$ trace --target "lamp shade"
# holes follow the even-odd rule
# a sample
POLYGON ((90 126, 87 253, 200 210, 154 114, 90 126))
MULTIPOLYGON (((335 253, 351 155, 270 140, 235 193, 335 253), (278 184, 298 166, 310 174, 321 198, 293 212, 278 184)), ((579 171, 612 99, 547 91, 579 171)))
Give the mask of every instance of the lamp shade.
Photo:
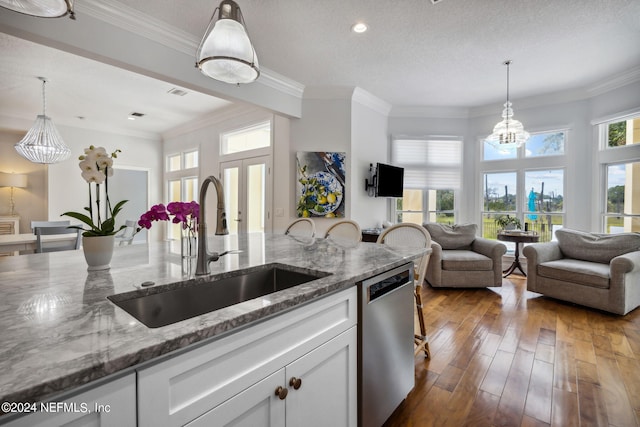
POLYGON ((223 0, 219 8, 219 17, 215 21, 215 12, 197 51, 196 58, 196 64, 203 74, 220 81, 233 84, 244 83, 249 83, 257 79, 260 73, 257 56, 246 31, 239 6, 233 0, 223 0))
POLYGON ((61 17, 70 14, 71 19, 74 19, 73 4, 73 0, 0 0, 0 6, 17 12, 36 17, 51 18, 61 17))
POLYGON ((0 173, 0 187, 10 187, 25 188, 27 185, 27 175, 23 174, 4 173, 0 173))

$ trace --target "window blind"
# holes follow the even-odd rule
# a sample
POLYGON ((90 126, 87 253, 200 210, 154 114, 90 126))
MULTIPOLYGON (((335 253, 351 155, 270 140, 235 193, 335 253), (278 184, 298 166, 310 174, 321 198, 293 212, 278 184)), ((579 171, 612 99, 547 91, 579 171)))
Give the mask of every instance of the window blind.
POLYGON ((460 188, 461 183, 462 141, 456 140, 422 139, 409 139, 393 138, 391 146, 391 158, 393 165, 405 168, 404 187, 410 189, 451 189, 456 190, 460 188))

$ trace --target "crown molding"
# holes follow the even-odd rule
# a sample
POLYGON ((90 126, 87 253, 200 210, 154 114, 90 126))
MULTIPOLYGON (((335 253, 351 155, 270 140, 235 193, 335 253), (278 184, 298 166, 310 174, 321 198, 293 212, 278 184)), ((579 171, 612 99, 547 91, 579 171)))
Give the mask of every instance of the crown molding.
MULTIPOLYGON (((55 125, 58 130, 65 128, 73 128, 101 132, 109 134, 138 138, 160 142, 161 138, 160 134, 155 132, 137 131, 99 124, 91 122, 78 121, 56 120, 55 125)), ((30 129, 33 124, 33 120, 17 117, 0 115, 0 130, 9 131, 19 133, 26 133, 30 129)), ((64 132, 61 133, 64 141, 64 132)))
POLYGON ((391 111, 390 116, 395 117, 427 118, 446 119, 465 119, 469 118, 469 108, 461 107, 448 107, 444 106, 440 107, 432 106, 394 106, 391 111))
POLYGON ((117 1, 106 2, 95 0, 85 0, 77 3, 75 7, 77 15, 85 14, 112 25, 138 35, 157 42, 172 49, 194 56, 195 64, 195 52, 200 41, 192 34, 172 26, 163 21, 159 20, 117 1))
POLYGON ((353 92, 353 101, 358 103, 371 109, 385 116, 388 116, 392 108, 391 104, 360 88, 356 87, 353 92))
POLYGON ((161 134, 163 140, 165 140, 187 134, 207 127, 214 126, 220 123, 237 118, 241 114, 250 112, 252 109, 248 110, 246 105, 236 105, 234 104, 219 110, 206 114, 188 122, 166 131, 161 134))
MULTIPOLYGON (((77 15, 85 14, 129 32, 136 34, 172 49, 194 57, 194 65, 196 51, 201 40, 192 34, 175 27, 163 21, 156 19, 125 4, 115 0, 111 0, 107 3, 99 0, 84 0, 75 6, 77 15)), ((256 82, 284 93, 301 99, 304 91, 304 85, 261 66, 260 76, 256 82)))
POLYGON ((635 68, 611 77, 601 83, 591 86, 586 90, 591 97, 603 94, 627 85, 640 81, 640 67, 635 67, 635 68))

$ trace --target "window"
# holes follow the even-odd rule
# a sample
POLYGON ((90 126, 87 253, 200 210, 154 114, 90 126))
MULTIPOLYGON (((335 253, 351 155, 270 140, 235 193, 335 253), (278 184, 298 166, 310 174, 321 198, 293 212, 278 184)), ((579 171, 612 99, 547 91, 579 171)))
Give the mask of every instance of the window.
POLYGON ((403 192, 403 197, 396 200, 396 222, 406 222, 418 224, 422 224, 426 222, 434 222, 453 225, 455 221, 455 212, 454 208, 455 194, 454 190, 427 190, 405 189, 403 192))
POLYGON ((553 232, 564 224, 564 190, 565 186, 564 171, 566 160, 564 155, 568 132, 564 130, 535 132, 522 147, 504 150, 497 149, 486 142, 483 143, 483 160, 480 166, 482 185, 482 234, 485 238, 496 239, 499 230, 495 220, 500 217, 506 215, 518 218, 522 224, 530 230, 538 233, 542 242, 553 240, 553 232), (543 168, 548 165, 553 168, 543 168))
POLYGON ((498 228, 494 220, 504 215, 516 216, 517 188, 517 172, 500 172, 498 173, 485 173, 483 176, 483 202, 482 223, 483 237, 496 240, 498 228))
POLYGON ((628 145, 636 144, 640 144, 640 117, 632 118, 633 119, 619 121, 612 123, 608 123, 605 128, 606 130, 606 148, 624 147, 628 145))
MULTIPOLYGON (((196 149, 171 154, 166 156, 166 171, 165 175, 166 187, 166 204, 175 201, 188 201, 197 200, 198 184, 198 173, 199 151, 196 149)), ((180 239, 180 224, 174 224, 167 221, 167 239, 180 239)))
POLYGON ((536 157, 556 155, 560 155, 564 154, 565 132, 561 131, 559 132, 553 132, 532 134, 525 144, 525 157, 536 157))
POLYGON ((239 130, 221 134, 221 155, 225 155, 268 147, 271 145, 271 121, 263 123, 239 130))
POLYGON ((403 197, 397 199, 393 207, 394 212, 393 216, 397 222, 409 222, 419 224, 426 222, 435 222, 451 224, 455 222, 456 205, 455 200, 457 191, 460 187, 461 175, 461 165, 462 141, 455 138, 411 139, 406 138, 393 138, 391 160, 394 165, 404 168, 404 186, 403 197))
POLYGON ((566 131, 559 131, 533 133, 522 148, 497 148, 486 142, 483 143, 483 160, 487 161, 494 160, 503 160, 546 156, 563 155, 566 137, 566 131))
POLYGON ((166 157, 166 172, 174 172, 198 167, 198 150, 192 150, 179 153, 171 154, 166 157))
POLYGON ((636 115, 629 116, 626 120, 618 119, 600 125, 601 150, 599 156, 603 174, 603 201, 602 228, 605 233, 640 232, 640 116, 636 115))

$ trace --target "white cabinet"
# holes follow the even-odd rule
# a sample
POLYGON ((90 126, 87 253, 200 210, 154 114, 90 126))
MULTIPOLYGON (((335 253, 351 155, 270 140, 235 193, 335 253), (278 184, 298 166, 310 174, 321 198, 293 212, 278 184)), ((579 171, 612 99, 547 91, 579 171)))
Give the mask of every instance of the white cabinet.
POLYGON ((207 425, 262 426, 277 425, 298 426, 356 426, 357 419, 357 288, 353 287, 272 318, 138 371, 138 420, 140 426, 158 426, 207 425), (275 396, 278 386, 287 391, 285 396, 275 396), (295 381, 289 386, 292 377, 301 380, 300 387, 295 389, 295 381))
POLYGON ((357 426, 357 384, 356 380, 357 356, 357 331, 355 326, 345 332, 245 390, 188 424, 188 427, 230 426, 237 427, 256 427, 260 426, 277 427, 287 426, 322 427, 357 426))
POLYGON ((88 427, 119 427, 136 425, 136 380, 134 372, 125 376, 94 387, 68 398, 62 397, 58 400, 40 403, 36 403, 38 412, 18 418, 8 423, 9 427, 55 427, 59 426, 88 427))
POLYGON ((286 379, 289 392, 286 398, 286 426, 322 427, 357 426, 357 331, 356 326, 352 328, 292 363, 286 367, 286 379), (295 380, 300 380, 300 387, 295 390, 295 380))

